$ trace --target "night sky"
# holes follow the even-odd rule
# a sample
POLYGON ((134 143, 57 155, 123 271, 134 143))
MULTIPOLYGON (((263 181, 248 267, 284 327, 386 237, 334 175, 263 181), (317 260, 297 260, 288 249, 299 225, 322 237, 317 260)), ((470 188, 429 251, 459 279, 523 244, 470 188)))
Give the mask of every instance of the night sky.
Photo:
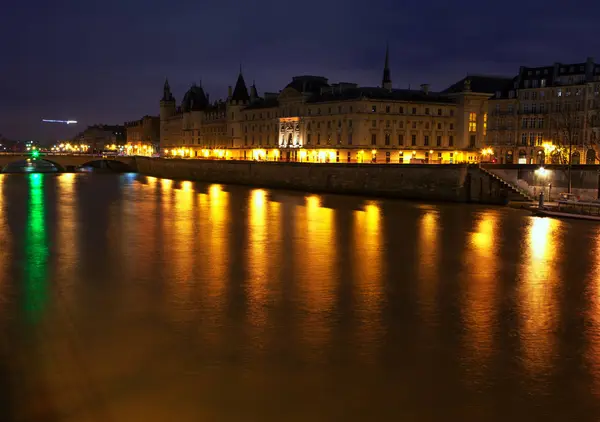
POLYGON ((422 83, 431 83, 434 90, 442 89, 469 73, 483 73, 513 76, 521 65, 542 65, 560 61, 583 62, 589 55, 600 61, 600 39, 597 34, 600 2, 581 0, 571 5, 563 1, 443 1, 355 0, 255 1, 247 2, 229 0, 209 1, 51 1, 32 0, 6 3, 0 14, 0 134, 12 139, 44 140, 69 137, 95 123, 119 124, 149 114, 157 115, 163 82, 168 77, 178 102, 192 83, 201 81, 213 100, 226 97, 228 85, 234 85, 241 62, 247 83, 255 79, 259 92, 281 90, 294 75, 307 74, 327 76, 331 82, 345 81, 373 87, 380 84, 386 39, 390 45, 390 60, 394 87, 417 87, 422 83), (41 118, 79 120, 76 126, 41 124, 41 118))

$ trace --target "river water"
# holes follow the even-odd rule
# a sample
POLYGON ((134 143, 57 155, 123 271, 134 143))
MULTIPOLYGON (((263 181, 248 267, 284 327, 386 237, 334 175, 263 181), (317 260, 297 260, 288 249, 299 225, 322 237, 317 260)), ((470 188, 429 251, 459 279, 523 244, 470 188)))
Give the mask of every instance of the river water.
POLYGON ((0 421, 354 421, 377 420, 428 421, 580 421, 600 419, 600 227, 592 223, 535 218, 519 210, 466 205, 429 204, 182 182, 127 174, 32 174, 0 176, 0 421))

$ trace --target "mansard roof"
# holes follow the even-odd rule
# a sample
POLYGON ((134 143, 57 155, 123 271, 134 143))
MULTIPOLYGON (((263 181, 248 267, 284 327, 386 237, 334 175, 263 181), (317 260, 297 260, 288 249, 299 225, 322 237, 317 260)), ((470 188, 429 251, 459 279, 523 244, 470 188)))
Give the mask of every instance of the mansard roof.
POLYGON ((285 88, 292 88, 301 93, 319 93, 323 87, 327 87, 329 86, 327 78, 321 76, 304 75, 293 77, 291 82, 285 88))
POLYGON ((312 97, 307 101, 311 103, 365 99, 396 101, 452 103, 454 100, 437 92, 425 92, 421 90, 399 89, 388 89, 377 87, 357 87, 343 89, 339 91, 333 90, 312 97))
POLYGON ((491 95, 500 90, 502 90, 512 83, 512 78, 500 76, 480 75, 468 75, 441 92, 443 94, 451 94, 465 92, 465 83, 470 80, 470 91, 476 93, 483 93, 491 95))

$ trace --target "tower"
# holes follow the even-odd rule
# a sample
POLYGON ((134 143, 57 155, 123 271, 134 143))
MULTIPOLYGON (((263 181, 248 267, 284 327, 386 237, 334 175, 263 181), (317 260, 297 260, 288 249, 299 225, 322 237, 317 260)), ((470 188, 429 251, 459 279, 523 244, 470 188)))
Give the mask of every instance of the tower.
POLYGON ((242 129, 241 120, 242 122, 241 110, 249 105, 250 101, 250 97, 240 66, 240 71, 233 92, 228 96, 227 105, 227 112, 228 134, 231 138, 231 147, 244 147, 248 140, 244 140, 242 136, 242 129))
POLYGON ((169 117, 175 114, 176 107, 175 100, 171 92, 169 82, 166 78, 163 88, 163 95, 160 102, 160 121, 165 120, 169 117))
POLYGON ((382 84, 382 88, 389 90, 391 90, 392 86, 391 75, 389 67, 389 46, 386 42, 386 47, 385 60, 383 73, 382 84))

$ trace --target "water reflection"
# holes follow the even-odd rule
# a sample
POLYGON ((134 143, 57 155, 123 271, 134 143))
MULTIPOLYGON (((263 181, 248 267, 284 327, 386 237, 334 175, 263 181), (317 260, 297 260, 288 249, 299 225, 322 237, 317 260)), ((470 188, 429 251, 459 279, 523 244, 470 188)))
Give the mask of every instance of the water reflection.
MULTIPOLYGON (((380 343, 380 339, 383 334, 382 330, 381 309, 383 298, 383 276, 381 216, 380 206, 377 202, 371 201, 366 204, 364 210, 354 211, 354 241, 353 248, 355 252, 352 263, 355 267, 353 283, 355 287, 355 310, 358 322, 356 330, 357 338, 363 357, 373 358, 376 356, 375 349, 380 343)), ((341 265, 350 265, 350 263, 344 263, 341 265)))
POLYGON ((3 310, 6 299, 4 298, 6 285, 9 277, 8 270, 11 260, 11 237, 9 234, 9 229, 6 216, 7 212, 6 204, 4 199, 5 197, 5 182, 6 176, 0 173, 0 312, 3 310))
POLYGON ((593 260, 592 267, 587 278, 588 288, 586 294, 590 301, 590 306, 588 312, 588 317, 591 322, 590 326, 586 333, 587 334, 589 346, 586 355, 588 364, 591 368, 593 383, 592 389, 596 397, 600 398, 600 229, 594 230, 593 241, 589 256, 593 260))
POLYGON ((47 268, 48 248, 46 234, 44 190, 44 173, 28 175, 29 187, 28 220, 25 235, 26 260, 23 269, 23 273, 25 293, 25 312, 30 322, 36 323, 41 317, 46 305, 48 293, 47 278, 47 268))
POLYGON ((520 336, 523 358, 523 364, 532 376, 548 375, 552 368, 552 359, 555 352, 555 332, 560 310, 556 301, 556 292, 559 275, 555 266, 555 256, 561 252, 560 235, 560 228, 563 223, 556 219, 534 217, 530 219, 526 234, 525 250, 522 254, 523 260, 520 271, 519 303, 521 320, 521 332, 520 336))
POLYGON ((248 233, 249 243, 248 265, 249 277, 248 282, 249 316, 251 324, 255 326, 264 326, 266 318, 266 304, 268 296, 267 276, 267 272, 269 261, 268 251, 267 216, 267 205, 266 192, 261 189, 256 189, 252 191, 250 196, 248 233))
POLYGON ((336 238, 334 220, 334 210, 322 206, 320 197, 316 195, 306 197, 306 207, 295 207, 297 213, 294 217, 297 249, 297 278, 300 309, 300 321, 301 338, 310 357, 317 360, 322 358, 325 351, 324 346, 329 343, 331 335, 330 315, 333 311, 335 300, 335 282, 337 278, 337 270, 335 266, 336 248, 335 242, 336 238))
POLYGON ((469 236, 464 258, 466 271, 469 275, 465 277, 463 307, 465 316, 464 321, 466 330, 465 343, 468 352, 474 361, 469 370, 479 376, 483 376, 494 349, 494 337, 498 305, 496 301, 498 296, 497 288, 498 252, 501 246, 497 240, 498 223, 497 213, 493 211, 485 211, 478 215, 475 221, 475 229, 469 236))
POLYGON ((69 303, 73 303, 73 282, 78 279, 77 268, 78 268, 80 248, 78 233, 77 229, 79 225, 77 207, 78 206, 75 188, 76 184, 76 175, 72 173, 64 173, 57 177, 58 203, 57 202, 59 223, 57 234, 58 255, 56 268, 61 290, 62 297, 69 303))
POLYGON ((435 324, 437 312, 439 273, 439 247, 438 242, 439 220, 439 213, 434 209, 426 207, 421 207, 422 212, 418 221, 418 241, 417 246, 418 254, 414 263, 417 267, 419 300, 421 307, 421 312, 424 320, 429 324, 435 324))

